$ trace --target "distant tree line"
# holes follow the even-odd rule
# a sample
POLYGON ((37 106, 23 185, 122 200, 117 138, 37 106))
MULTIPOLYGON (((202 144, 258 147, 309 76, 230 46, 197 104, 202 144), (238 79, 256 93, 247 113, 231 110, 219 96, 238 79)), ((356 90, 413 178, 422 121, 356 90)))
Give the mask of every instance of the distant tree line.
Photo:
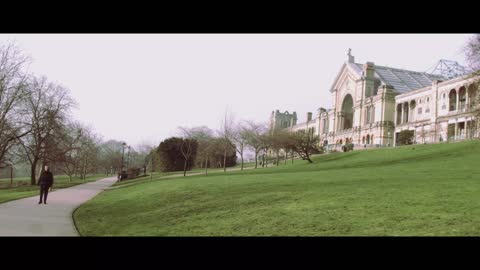
POLYGON ((164 172, 183 171, 184 175, 193 168, 203 169, 206 176, 209 168, 223 168, 226 172, 226 168, 236 166, 239 159, 240 170, 244 170, 244 155, 247 150, 251 150, 254 154, 254 168, 265 167, 269 164, 281 165, 281 159, 285 165, 289 158, 293 162, 295 156, 312 163, 311 154, 323 153, 323 148, 319 146, 319 137, 305 131, 291 132, 282 129, 274 130, 269 130, 266 124, 249 121, 235 121, 231 113, 225 113, 225 117, 221 122, 219 129, 215 131, 205 126, 193 127, 194 128, 179 127, 179 135, 165 139, 156 147, 152 147, 146 158, 150 161, 151 170, 164 172))

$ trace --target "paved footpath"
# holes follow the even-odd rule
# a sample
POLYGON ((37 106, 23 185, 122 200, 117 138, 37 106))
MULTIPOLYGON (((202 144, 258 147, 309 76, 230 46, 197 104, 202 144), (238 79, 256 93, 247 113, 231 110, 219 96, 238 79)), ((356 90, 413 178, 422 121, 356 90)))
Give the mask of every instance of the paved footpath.
POLYGON ((38 205, 39 196, 31 197, 12 201, 0 204, 0 236, 78 236, 72 218, 73 211, 78 207, 115 183, 117 179, 115 176, 97 181, 57 190, 48 194, 47 204, 38 205))

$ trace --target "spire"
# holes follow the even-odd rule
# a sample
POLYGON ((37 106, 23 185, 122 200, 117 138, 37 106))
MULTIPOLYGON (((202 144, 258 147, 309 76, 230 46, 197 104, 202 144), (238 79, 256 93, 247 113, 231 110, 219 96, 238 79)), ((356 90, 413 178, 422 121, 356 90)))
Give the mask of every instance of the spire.
POLYGON ((350 63, 354 63, 354 56, 351 55, 351 48, 348 49, 348 55, 347 53, 348 58, 348 62, 350 63))

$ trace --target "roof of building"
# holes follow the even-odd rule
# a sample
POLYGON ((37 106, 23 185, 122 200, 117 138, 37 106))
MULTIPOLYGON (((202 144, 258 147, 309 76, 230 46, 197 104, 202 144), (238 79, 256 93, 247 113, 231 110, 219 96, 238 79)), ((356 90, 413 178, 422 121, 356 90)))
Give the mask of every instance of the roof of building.
MULTIPOLYGON (((430 86, 434 80, 444 80, 448 79, 440 75, 431 74, 423 72, 419 72, 401 69, 380 66, 374 65, 375 74, 375 78, 379 80, 384 84, 393 86, 396 92, 400 93, 404 93, 425 87, 430 86)), ((354 70, 360 75, 362 75, 363 69, 363 64, 355 63, 346 63, 354 70)))

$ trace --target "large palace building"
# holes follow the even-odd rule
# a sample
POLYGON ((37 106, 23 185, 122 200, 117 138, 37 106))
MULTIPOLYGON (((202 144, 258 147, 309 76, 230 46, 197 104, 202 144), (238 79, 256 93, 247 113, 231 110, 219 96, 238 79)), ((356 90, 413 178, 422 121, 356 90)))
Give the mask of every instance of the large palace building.
POLYGON ((474 78, 468 75, 460 76, 449 80, 444 76, 387 67, 378 66, 371 62, 364 64, 355 63, 354 59, 349 50, 348 59, 342 66, 331 87, 330 91, 333 102, 331 109, 319 108, 315 115, 308 113, 306 122, 298 123, 296 113, 273 111, 270 120, 270 129, 287 128, 292 131, 306 130, 320 137, 320 141, 323 146, 336 147, 352 142, 355 146, 367 147, 390 146, 398 144, 398 134, 403 130, 412 130, 414 143, 431 143, 452 140, 459 140, 477 136, 474 131, 475 124, 471 110, 473 98, 476 94, 477 87, 473 84, 474 78))

